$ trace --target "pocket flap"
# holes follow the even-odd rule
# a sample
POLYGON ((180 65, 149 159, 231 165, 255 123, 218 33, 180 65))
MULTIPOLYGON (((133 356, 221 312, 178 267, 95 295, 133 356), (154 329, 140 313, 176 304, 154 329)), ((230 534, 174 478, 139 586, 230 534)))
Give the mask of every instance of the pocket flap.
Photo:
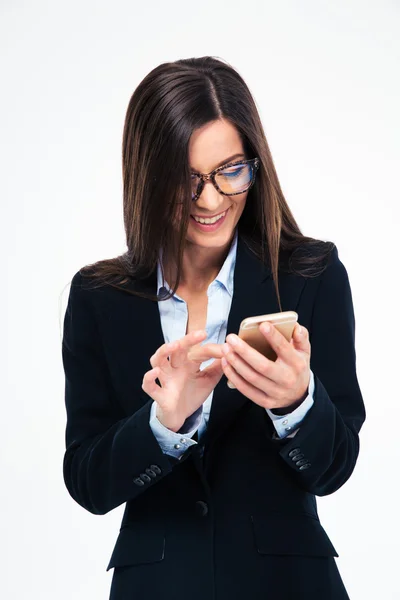
POLYGON ((143 530, 139 527, 129 526, 124 526, 120 531, 109 563, 106 570, 108 570, 113 567, 119 567, 138 564, 143 564, 157 562, 164 559, 165 543, 165 532, 163 529, 143 530))
POLYGON ((251 516, 257 550, 261 554, 296 555, 321 556, 339 556, 323 527, 318 519, 311 516, 274 513, 270 515, 255 515, 251 516))

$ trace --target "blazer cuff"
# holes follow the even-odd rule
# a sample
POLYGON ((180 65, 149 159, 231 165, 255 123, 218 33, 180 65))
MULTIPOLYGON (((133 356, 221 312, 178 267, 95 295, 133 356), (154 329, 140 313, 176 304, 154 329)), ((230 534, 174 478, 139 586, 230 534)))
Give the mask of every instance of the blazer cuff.
POLYGON ((202 416, 202 406, 186 420, 179 432, 174 432, 164 426, 158 419, 156 415, 157 404, 154 400, 150 412, 150 416, 149 423, 153 433, 164 453, 175 458, 180 459, 189 447, 197 444, 197 442, 191 438, 197 430, 200 424, 202 416))
MULTIPOLYGON (((304 400, 294 411, 284 415, 275 415, 271 410, 267 408, 266 411, 272 421, 279 439, 287 437, 294 437, 299 429, 299 426, 306 415, 314 403, 314 397, 315 384, 313 371, 310 369, 310 378, 307 397, 304 400)), ((277 435, 273 435, 273 439, 277 439, 277 435)))

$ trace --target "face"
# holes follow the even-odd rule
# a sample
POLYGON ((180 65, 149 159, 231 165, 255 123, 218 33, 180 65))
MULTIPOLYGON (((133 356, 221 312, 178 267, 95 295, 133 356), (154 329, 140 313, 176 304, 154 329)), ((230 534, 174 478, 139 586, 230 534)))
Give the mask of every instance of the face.
MULTIPOLYGON (((231 240, 236 226, 244 209, 248 192, 230 196, 221 194, 214 186, 210 180, 206 181, 201 194, 197 201, 193 201, 190 220, 186 240, 203 248, 221 248, 227 245, 231 240), (209 226, 196 222, 194 216, 207 219, 221 215, 225 215, 213 225, 209 226)), ((189 147, 189 162, 191 170, 206 174, 226 163, 248 158, 245 154, 241 138, 235 127, 225 120, 210 122, 198 129, 191 136, 189 147)))

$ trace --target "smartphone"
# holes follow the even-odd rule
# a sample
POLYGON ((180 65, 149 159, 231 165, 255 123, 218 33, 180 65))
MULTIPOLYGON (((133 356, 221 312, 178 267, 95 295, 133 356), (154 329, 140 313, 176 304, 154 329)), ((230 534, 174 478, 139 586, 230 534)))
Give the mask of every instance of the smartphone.
MULTIPOLYGON (((259 329, 260 324, 267 321, 273 324, 278 331, 289 341, 291 340, 296 323, 298 319, 298 314, 294 311, 283 311, 285 312, 273 313, 245 318, 240 325, 238 336, 270 360, 275 361, 277 356, 266 338, 259 329)), ((227 384, 231 389, 235 389, 235 387, 228 379, 227 384)))

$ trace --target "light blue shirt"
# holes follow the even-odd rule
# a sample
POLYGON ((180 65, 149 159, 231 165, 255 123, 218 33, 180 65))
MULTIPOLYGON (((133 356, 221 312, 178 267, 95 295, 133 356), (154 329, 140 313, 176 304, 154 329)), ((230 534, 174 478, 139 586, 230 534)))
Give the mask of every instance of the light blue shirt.
MULTIPOLYGON (((216 278, 209 286, 207 291, 208 303, 206 326, 207 338, 203 343, 211 343, 224 344, 227 331, 227 323, 233 295, 233 284, 236 259, 238 235, 236 231, 230 250, 216 278)), ((191 439, 197 429, 199 441, 207 427, 213 395, 213 390, 201 407, 187 419, 179 432, 174 432, 162 425, 156 416, 157 402, 152 403, 150 415, 150 426, 163 452, 179 459, 189 446, 197 444, 196 440, 191 439)), ((177 340, 185 336, 187 327, 188 315, 187 303, 178 294, 174 294, 170 299, 158 302, 161 323, 165 344, 177 340)), ((266 409, 269 416, 273 422, 278 438, 295 436, 303 419, 313 404, 314 384, 314 376, 310 369, 310 379, 308 391, 308 395, 299 407, 289 414, 279 416, 266 409)), ((157 268, 157 289, 159 294, 169 288, 168 283, 163 281, 161 266, 162 255, 161 253, 157 268)), ((200 371, 213 362, 214 357, 200 364, 200 371)))

